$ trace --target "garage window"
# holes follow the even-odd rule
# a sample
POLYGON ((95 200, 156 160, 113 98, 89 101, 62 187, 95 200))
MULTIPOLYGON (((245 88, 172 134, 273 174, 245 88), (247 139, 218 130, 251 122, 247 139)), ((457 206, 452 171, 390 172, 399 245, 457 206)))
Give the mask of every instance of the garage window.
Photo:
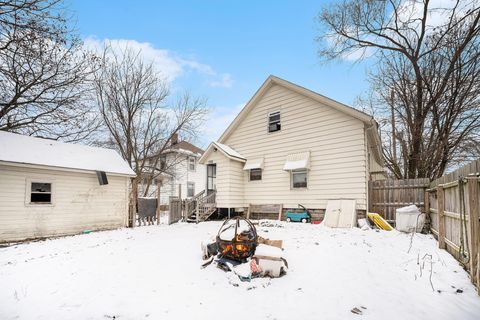
POLYGON ((52 185, 51 183, 43 182, 30 182, 30 203, 33 204, 51 204, 52 202, 52 185))

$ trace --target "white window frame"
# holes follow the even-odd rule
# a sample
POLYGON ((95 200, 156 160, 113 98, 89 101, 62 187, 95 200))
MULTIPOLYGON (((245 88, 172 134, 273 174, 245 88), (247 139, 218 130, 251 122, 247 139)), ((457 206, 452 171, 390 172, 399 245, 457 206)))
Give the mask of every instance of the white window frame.
POLYGON ((295 170, 291 170, 290 173, 290 188, 293 190, 301 190, 308 189, 309 183, 309 170, 307 169, 299 169, 295 170), (306 175, 306 187, 294 187, 293 178, 294 174, 298 174, 299 173, 305 173, 306 175))
POLYGON ((188 171, 195 172, 196 170, 197 165, 196 160, 196 158, 191 156, 187 158, 187 163, 188 171), (191 160, 193 160, 193 168, 192 170, 190 166, 191 164, 191 160))
POLYGON ((252 169, 248 170, 248 175, 249 181, 255 182, 258 181, 262 181, 263 177, 263 170, 260 168, 254 168, 256 169, 252 169), (251 180, 251 174, 252 170, 260 170, 260 179, 256 180, 251 180))
POLYGON ((195 195, 195 182, 187 182, 187 196, 188 198, 196 196, 195 195), (189 186, 193 186, 193 194, 191 195, 189 195, 189 188, 190 190, 189 186))
POLYGON ((280 110, 276 110, 276 111, 269 112, 267 118, 267 133, 272 134, 281 131, 281 112, 280 110), (278 121, 274 121, 271 123, 279 123, 280 125, 280 129, 274 131, 270 131, 270 124, 271 126, 270 117, 275 114, 278 113, 280 118, 278 121))
POLYGON ((28 178, 26 179, 25 188, 25 206, 32 206, 49 207, 54 206, 55 202, 55 182, 53 179, 47 178, 43 178, 39 177, 41 178, 28 178), (32 183, 49 183, 51 186, 51 190, 50 192, 51 196, 51 200, 49 203, 31 202, 31 189, 32 183))

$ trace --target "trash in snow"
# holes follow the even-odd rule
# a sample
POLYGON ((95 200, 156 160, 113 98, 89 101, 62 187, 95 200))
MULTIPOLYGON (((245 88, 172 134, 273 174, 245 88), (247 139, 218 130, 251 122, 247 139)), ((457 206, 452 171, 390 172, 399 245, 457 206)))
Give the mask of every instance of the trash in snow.
POLYGON ((259 220, 258 225, 261 227, 271 227, 284 228, 284 222, 276 220, 259 220))
POLYGON ((367 213, 367 217, 374 223, 377 228, 384 230, 389 231, 393 230, 393 227, 377 213, 367 213))
MULTIPOLYGON (((266 239, 258 236, 254 225, 249 220, 238 217, 225 221, 220 228, 215 241, 210 243, 202 243, 202 247, 203 259, 207 261, 201 267, 206 267, 214 261, 218 268, 226 272, 230 272, 236 276, 241 282, 250 282, 253 278, 266 277, 278 277, 286 273, 288 267, 288 263, 283 257, 283 241, 266 239)), ((236 287, 240 284, 229 276, 229 282, 236 287)), ((251 289, 255 287, 248 287, 251 289)))
POLYGON ((351 308, 351 312, 355 314, 362 315, 363 313, 359 308, 355 307, 352 309, 351 308))
POLYGON ((358 220, 358 224, 361 230, 370 230, 371 228, 371 226, 369 224, 367 219, 363 218, 359 219, 358 220))

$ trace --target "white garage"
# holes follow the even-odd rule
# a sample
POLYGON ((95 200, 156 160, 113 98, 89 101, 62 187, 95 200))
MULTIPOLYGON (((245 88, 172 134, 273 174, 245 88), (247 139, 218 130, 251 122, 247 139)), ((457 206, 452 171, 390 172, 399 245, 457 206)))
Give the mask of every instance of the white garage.
POLYGON ((115 150, 59 142, 0 131, 0 242, 7 242, 55 236, 76 234, 96 230, 113 229, 126 226, 128 222, 129 179, 136 175, 115 150))

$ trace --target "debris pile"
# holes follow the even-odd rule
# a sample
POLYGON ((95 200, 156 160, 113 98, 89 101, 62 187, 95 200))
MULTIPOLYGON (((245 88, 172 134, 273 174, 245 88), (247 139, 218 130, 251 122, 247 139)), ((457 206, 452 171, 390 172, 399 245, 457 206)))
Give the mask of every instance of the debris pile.
POLYGON ((235 274, 240 280, 250 282, 253 278, 266 277, 274 278, 284 275, 288 267, 288 263, 283 257, 283 241, 266 239, 258 236, 255 226, 247 219, 237 217, 225 221, 220 228, 215 240, 208 243, 202 243, 202 250, 204 263, 201 267, 206 267, 214 262, 221 270, 235 274))

